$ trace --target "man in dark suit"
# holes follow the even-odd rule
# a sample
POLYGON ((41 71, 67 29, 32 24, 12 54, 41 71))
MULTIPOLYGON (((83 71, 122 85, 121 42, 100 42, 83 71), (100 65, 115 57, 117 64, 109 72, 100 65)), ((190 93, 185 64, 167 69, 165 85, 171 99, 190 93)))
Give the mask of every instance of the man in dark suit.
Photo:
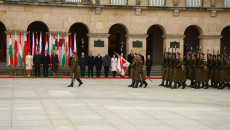
MULTIPOLYGON (((127 59, 130 64, 132 64, 134 57, 133 51, 131 50, 129 55, 128 55, 127 59)), ((128 69, 128 77, 130 77, 131 65, 130 65, 128 69)))
POLYGON ((40 55, 38 50, 37 50, 35 55, 33 57, 33 63, 35 67, 35 77, 38 77, 36 76, 40 77, 40 65, 42 65, 42 62, 41 55, 40 55))
POLYGON ((85 53, 86 52, 87 44, 84 40, 85 39, 81 39, 81 41, 79 45, 80 45, 80 53, 84 52, 85 53))
POLYGON ((81 77, 85 77, 85 67, 87 62, 87 58, 84 56, 84 52, 82 52, 80 57, 79 58, 79 64, 81 71, 81 77))
POLYGON ((104 57, 103 58, 103 63, 105 75, 105 77, 108 77, 109 73, 109 69, 111 65, 111 59, 109 55, 108 56, 108 52, 106 52, 104 57))
POLYGON ((102 56, 101 58, 99 51, 97 56, 95 56, 96 73, 97 77, 100 77, 102 66, 102 56))
POLYGON ((152 65, 152 60, 150 56, 151 55, 148 55, 146 61, 146 65, 147 75, 149 78, 150 74, 150 73, 152 65))
POLYGON ((126 52, 126 47, 124 43, 125 42, 121 42, 119 50, 121 54, 122 52, 125 56, 126 52))
POLYGON ((89 55, 87 59, 88 69, 88 77, 91 77, 89 76, 93 77, 93 68, 95 64, 94 57, 92 54, 92 52, 89 52, 89 55))
POLYGON ((47 51, 46 49, 45 53, 42 58, 43 68, 43 75, 44 77, 48 77, 48 70, 50 62, 50 57, 48 53, 47 55, 47 51))

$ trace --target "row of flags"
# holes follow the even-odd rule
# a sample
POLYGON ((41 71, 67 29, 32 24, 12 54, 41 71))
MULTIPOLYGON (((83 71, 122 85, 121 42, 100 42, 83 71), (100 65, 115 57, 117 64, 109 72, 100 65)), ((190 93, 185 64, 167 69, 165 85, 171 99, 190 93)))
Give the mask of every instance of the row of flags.
MULTIPOLYGON (((40 33, 40 36, 38 41, 37 32, 36 34, 32 33, 32 50, 30 50, 30 33, 29 31, 28 38, 28 42, 26 33, 24 33, 24 48, 22 45, 21 35, 22 35, 20 31, 20 35, 19 40, 18 42, 16 31, 15 34, 14 49, 13 47, 12 40, 12 36, 10 31, 9 48, 9 58, 8 63, 9 67, 14 66, 23 66, 23 62, 26 67, 26 63, 25 58, 28 53, 28 52, 32 51, 32 56, 36 54, 34 53, 37 51, 39 51, 39 53, 42 57, 42 33, 40 33), (36 40, 35 38, 36 36, 36 40)), ((67 33, 66 36, 66 44, 64 44, 64 34, 62 34, 61 58, 62 67, 64 67, 66 59, 66 58, 69 59, 72 55, 73 51, 77 52, 75 51, 77 50, 76 41, 76 32, 74 35, 74 49, 72 49, 72 40, 71 33, 69 37, 67 33)), ((50 56, 55 49, 57 54, 59 58, 59 35, 58 33, 57 40, 57 46, 55 44, 55 35, 54 33, 53 42, 52 41, 51 33, 49 36, 49 41, 47 38, 47 32, 45 35, 45 51, 47 51, 50 56), (55 47, 57 47, 58 48, 56 50, 55 47)), ((69 67, 69 60, 67 60, 67 64, 69 67)), ((51 58, 50 61, 51 63, 51 58)))

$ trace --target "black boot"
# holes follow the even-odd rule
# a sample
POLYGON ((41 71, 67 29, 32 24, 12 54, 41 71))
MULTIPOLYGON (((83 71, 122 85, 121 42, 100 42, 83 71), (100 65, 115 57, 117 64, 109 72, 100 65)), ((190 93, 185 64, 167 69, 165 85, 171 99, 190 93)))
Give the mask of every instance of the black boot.
POLYGON ((206 85, 205 89, 208 89, 209 88, 209 84, 207 82, 206 85))
POLYGON ((140 81, 140 83, 139 87, 142 87, 143 83, 142 82, 144 81, 140 81))
POLYGON ((166 79, 166 85, 165 83, 164 87, 168 87, 169 83, 168 79, 167 81, 166 79))
POLYGON ((79 84, 78 87, 79 87, 84 83, 79 79, 76 80, 80 83, 79 84))
POLYGON ((229 90, 230 88, 230 84, 228 83, 227 84, 229 90))
POLYGON ((162 83, 158 86, 164 86, 164 80, 162 78, 162 83))
POLYGON ((144 79, 143 82, 145 84, 144 88, 146 88, 148 84, 144 79))
POLYGON ((132 79, 132 83, 127 87, 133 87, 135 83, 135 81, 136 80, 132 79))
POLYGON ((178 82, 178 88, 180 88, 181 84, 182 83, 178 82))
POLYGON ((193 81, 191 81, 190 85, 187 87, 192 87, 193 85, 193 81))
POLYGON ((73 87, 73 81, 71 81, 71 84, 66 87, 73 87))
POLYGON ((172 81, 169 81, 169 84, 167 88, 171 88, 172 86, 172 81))
POLYGON ((205 83, 203 81, 202 84, 201 88, 204 88, 205 87, 205 83))
POLYGON ((184 89, 187 85, 185 83, 184 81, 182 89, 184 89))
POLYGON ((200 84, 202 83, 198 83, 196 87, 194 88, 196 89, 200 89, 200 84))
POLYGON ((170 89, 177 89, 177 82, 174 82, 174 86, 170 89))
POLYGON ((140 82, 136 80, 135 83, 136 84, 132 87, 134 88, 138 88, 138 83, 140 82))
POLYGON ((222 89, 222 85, 224 84, 220 83, 219 82, 219 87, 218 85, 217 89, 222 89))
POLYGON ((191 87, 195 89, 198 85, 198 83, 194 82, 194 85, 191 87))

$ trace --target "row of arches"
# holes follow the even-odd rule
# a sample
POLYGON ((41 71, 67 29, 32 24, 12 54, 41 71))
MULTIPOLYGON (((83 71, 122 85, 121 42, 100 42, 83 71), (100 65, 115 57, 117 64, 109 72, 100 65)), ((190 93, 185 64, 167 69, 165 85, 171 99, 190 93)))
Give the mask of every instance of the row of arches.
MULTIPOLYGON (((147 31, 148 38, 147 36, 146 41, 146 55, 151 55, 153 63, 156 64, 160 64, 162 61, 164 48, 163 50, 163 40, 162 35, 164 35, 165 31, 163 27, 159 25, 152 25, 147 31)), ((111 35, 108 37, 108 51, 111 56, 114 51, 118 52, 121 42, 127 43, 126 42, 126 35, 128 34, 128 30, 127 29, 124 25, 120 24, 115 24, 110 27, 109 32, 107 32, 111 35)), ((184 41, 184 53, 186 53, 187 49, 187 47, 191 48, 192 47, 196 52, 197 46, 198 46, 200 42, 199 37, 202 33, 200 28, 198 26, 192 25, 188 27, 187 27, 184 33, 185 36, 184 41)), ((76 33, 76 40, 78 50, 80 47, 80 42, 83 38, 85 42, 88 43, 88 38, 87 34, 89 34, 89 30, 87 26, 83 23, 75 23, 70 27, 69 32, 72 34, 76 33)), ((0 44, 1 48, 0 55, 0 62, 5 62, 6 60, 6 35, 5 33, 6 29, 3 23, 1 21, 0 23, 0 44)), ((28 26, 27 31, 34 32, 42 32, 42 39, 46 39, 45 38, 45 33, 50 31, 49 30, 46 24, 40 21, 37 21, 33 22, 28 26)), ((222 52, 224 47, 230 48, 229 40, 230 42, 230 26, 226 26, 223 30, 222 29, 221 36, 222 34, 220 51, 222 52)), ((230 54, 230 49, 226 49, 226 53, 230 54)), ((43 49, 45 45, 45 41, 43 40, 43 49)), ((86 48, 86 54, 88 54, 88 48, 86 48)), ((40 33, 37 33, 38 37, 40 37, 40 33)), ((31 36, 30 34, 30 39, 32 39, 32 34, 31 36)), ((74 39, 74 35, 72 35, 72 39, 74 39)), ((31 41, 31 48, 32 46, 32 40, 31 41)))

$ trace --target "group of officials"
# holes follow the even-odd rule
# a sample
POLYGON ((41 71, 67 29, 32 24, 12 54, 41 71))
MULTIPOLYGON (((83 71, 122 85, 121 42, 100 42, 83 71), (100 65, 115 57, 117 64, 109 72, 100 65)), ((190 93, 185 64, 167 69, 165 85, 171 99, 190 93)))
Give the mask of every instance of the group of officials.
POLYGON ((191 82, 189 86, 187 86, 195 89, 199 89, 203 88, 207 89, 210 87, 219 89, 223 89, 226 87, 230 88, 229 81, 230 83, 230 57, 226 54, 219 54, 215 55, 213 51, 213 54, 207 54, 207 60, 204 58, 205 54, 200 52, 188 52, 184 58, 182 61, 182 59, 179 52, 176 53, 164 52, 164 57, 162 67, 162 83, 158 86, 162 86, 173 89, 176 89, 182 86, 182 89, 186 88, 186 80, 190 80, 191 82), (174 82, 174 84, 171 83, 174 82))

